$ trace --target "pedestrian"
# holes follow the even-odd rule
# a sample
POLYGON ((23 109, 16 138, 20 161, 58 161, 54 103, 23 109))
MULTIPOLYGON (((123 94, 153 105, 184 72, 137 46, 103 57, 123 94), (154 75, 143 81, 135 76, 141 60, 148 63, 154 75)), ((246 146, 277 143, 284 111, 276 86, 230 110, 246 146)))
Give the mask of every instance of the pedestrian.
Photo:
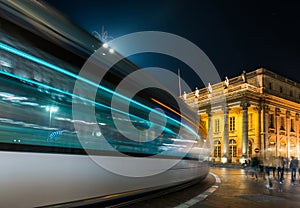
POLYGON ((248 167, 248 163, 246 159, 242 165, 243 168, 247 168, 248 167))
POLYGON ((273 177, 274 180, 276 176, 275 177, 276 169, 276 158, 272 157, 271 160, 271 169, 273 174, 272 178, 273 177))
POLYGON ((280 163, 280 170, 281 170, 279 182, 281 185, 283 183, 284 177, 285 162, 284 158, 282 157, 281 156, 280 163))
POLYGON ((266 180, 266 186, 268 189, 272 189, 273 188, 272 177, 271 170, 273 173, 273 167, 272 169, 273 163, 272 164, 273 160, 272 158, 271 158, 265 158, 264 162, 263 166, 264 164, 263 170, 264 176, 266 180))
POLYGON ((291 184, 293 185, 295 184, 296 176, 296 171, 298 167, 298 159, 296 159, 296 158, 292 156, 291 159, 290 163, 291 175, 291 184))
POLYGON ((279 182, 281 170, 280 159, 281 158, 277 157, 275 159, 275 167, 277 171, 277 178, 279 182))
POLYGON ((272 179, 271 178, 270 173, 271 167, 267 165, 268 166, 265 166, 266 177, 267 183, 266 187, 269 189, 272 189, 273 187, 272 179))
POLYGON ((251 158, 250 166, 250 169, 252 176, 253 179, 255 175, 256 180, 258 180, 258 172, 257 174, 259 167, 259 162, 260 164, 258 157, 255 157, 251 158))

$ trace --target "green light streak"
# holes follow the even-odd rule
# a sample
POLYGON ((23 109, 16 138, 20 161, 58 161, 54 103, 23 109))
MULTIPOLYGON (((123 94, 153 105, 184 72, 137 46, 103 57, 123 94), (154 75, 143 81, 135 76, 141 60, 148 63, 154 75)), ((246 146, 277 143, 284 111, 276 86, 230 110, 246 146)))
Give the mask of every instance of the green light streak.
MULTIPOLYGON (((16 75, 4 71, 0 71, 0 74, 3 74, 20 80, 25 81, 29 83, 34 84, 38 86, 58 92, 69 96, 74 97, 79 99, 90 103, 94 105, 94 104, 101 107, 111 110, 113 110, 119 113, 121 113, 127 115, 127 113, 117 109, 113 108, 110 107, 100 103, 96 102, 93 101, 77 95, 72 93, 67 92, 59 89, 42 83, 16 75)), ((129 114, 132 116, 136 118, 136 119, 140 119, 144 121, 148 121, 132 114, 129 114)))
MULTIPOLYGON (((113 95, 115 95, 123 99, 133 103, 141 107, 150 111, 152 111, 153 110, 149 107, 143 104, 131 99, 116 92, 98 84, 91 81, 85 78, 81 77, 62 68, 41 59, 26 53, 22 51, 0 42, 0 47, 1 49, 21 57, 41 65, 59 72, 70 77, 74 78, 74 79, 82 81, 93 86, 101 89, 113 95)), ((11 74, 7 73, 6 75, 14 77, 41 86, 54 90, 58 92, 72 96, 100 106, 103 107, 107 108, 112 109, 123 114, 126 113, 117 109, 112 108, 102 104, 94 102, 90 100, 73 94, 38 82, 21 77, 11 74)), ((180 125, 181 126, 183 126, 190 131, 198 138, 198 135, 193 129, 186 125, 170 117, 159 112, 154 112, 162 116, 166 116, 167 118, 180 125)), ((131 115, 138 118, 143 120, 145 120, 134 115, 131 115)), ((4 75, 6 73, 0 72, 4 75)))

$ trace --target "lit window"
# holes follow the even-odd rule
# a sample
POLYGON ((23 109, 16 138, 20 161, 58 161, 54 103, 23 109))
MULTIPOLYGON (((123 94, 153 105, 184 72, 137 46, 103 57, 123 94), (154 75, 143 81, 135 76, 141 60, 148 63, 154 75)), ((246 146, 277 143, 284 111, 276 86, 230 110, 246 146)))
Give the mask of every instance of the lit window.
POLYGON ((232 157, 236 157, 237 155, 237 147, 236 140, 232 139, 229 141, 229 156, 232 157))
POLYGON ((219 140, 215 140, 214 143, 214 157, 219 157, 220 159, 221 155, 221 142, 219 140))
POLYGON ((230 131, 235 131, 235 117, 230 117, 230 127, 229 125, 230 131))

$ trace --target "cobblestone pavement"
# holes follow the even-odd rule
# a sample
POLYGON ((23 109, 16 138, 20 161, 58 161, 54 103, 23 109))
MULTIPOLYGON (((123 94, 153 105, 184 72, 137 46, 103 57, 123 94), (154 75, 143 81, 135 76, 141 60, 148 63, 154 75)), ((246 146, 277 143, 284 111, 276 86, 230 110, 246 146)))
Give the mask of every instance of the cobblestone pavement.
POLYGON ((267 188, 268 182, 263 174, 260 174, 257 180, 249 174, 246 175, 246 171, 243 169, 221 168, 211 168, 211 172, 219 176, 221 180, 221 184, 219 188, 204 200, 191 207, 192 208, 233 208, 231 207, 240 208, 275 208, 279 207, 290 208, 300 208, 300 190, 299 177, 293 186, 290 181, 290 173, 285 174, 285 179, 283 184, 279 184, 277 180, 272 180, 273 185, 272 189, 267 188))

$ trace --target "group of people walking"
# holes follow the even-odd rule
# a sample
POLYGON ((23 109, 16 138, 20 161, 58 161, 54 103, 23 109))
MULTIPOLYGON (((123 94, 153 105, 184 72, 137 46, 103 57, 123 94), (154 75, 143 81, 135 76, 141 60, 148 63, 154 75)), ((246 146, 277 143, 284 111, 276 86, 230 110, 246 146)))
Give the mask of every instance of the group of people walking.
POLYGON ((300 164, 297 158, 292 156, 290 160, 287 158, 281 157, 262 160, 261 160, 257 157, 251 158, 251 160, 245 161, 244 165, 246 170, 246 174, 251 173, 252 177, 254 177, 258 180, 258 174, 264 174, 267 180, 267 188, 271 188, 273 187, 273 183, 272 181, 277 178, 279 184, 283 184, 285 177, 284 179, 284 174, 290 171, 291 173, 291 184, 294 185, 296 181, 296 174, 297 170, 300 178, 300 164))

